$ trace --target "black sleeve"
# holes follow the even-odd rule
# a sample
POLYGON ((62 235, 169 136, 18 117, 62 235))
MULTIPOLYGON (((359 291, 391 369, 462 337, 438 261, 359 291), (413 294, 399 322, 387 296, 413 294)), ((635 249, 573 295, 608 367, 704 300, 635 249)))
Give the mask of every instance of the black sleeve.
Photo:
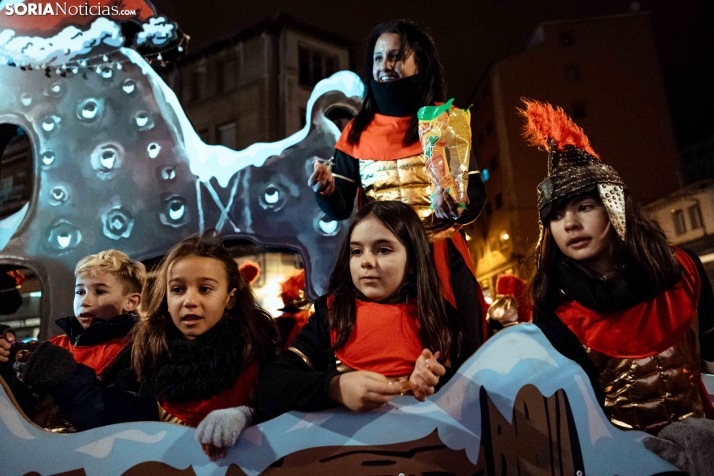
POLYGON ((714 362, 714 293, 710 282, 700 258, 692 251, 682 248, 694 262, 697 268, 700 279, 700 293, 698 305, 699 336, 700 342, 700 350, 701 358, 709 362, 714 362))
POLYGON ((487 196, 485 185, 483 181, 476 161, 472 150, 469 168, 469 179, 467 191, 469 202, 465 211, 459 217, 456 222, 460 224, 465 225, 470 223, 477 219, 485 204, 487 196))
POLYGON ((328 392, 330 381, 337 373, 335 363, 334 354, 328 350, 331 346, 326 312, 327 312, 326 300, 323 296, 316 304, 316 313, 311 316, 294 341, 291 346, 303 354, 311 362, 312 370, 299 354, 290 350, 284 351, 260 376, 258 387, 258 396, 260 411, 264 418, 272 418, 290 410, 309 411, 317 411, 339 406, 339 404, 330 399, 328 392))
POLYGON ((315 192, 317 204, 328 217, 334 220, 344 220, 349 218, 354 207, 354 203, 357 192, 360 186, 359 161, 339 150, 335 149, 334 154, 334 162, 332 171, 335 176, 335 191, 330 195, 323 195, 315 192))
MULTIPOLYGON (((131 384, 119 379, 109 385, 105 385, 97 379, 94 370, 82 364, 78 364, 74 374, 64 383, 50 387, 42 388, 43 392, 52 396, 59 408, 58 415, 73 424, 74 427, 81 431, 112 424, 136 421, 158 421, 158 405, 153 393, 143 388, 139 393, 125 391, 131 384)), ((123 378, 137 380, 130 371, 131 377, 126 372, 123 378)))
POLYGON ((607 416, 609 417, 609 411, 605 407, 605 394, 600 384, 599 375, 595 366, 586 354, 582 344, 572 331, 552 312, 548 313, 538 312, 534 309, 533 322, 543 333, 555 349, 565 357, 574 361, 579 365, 587 375, 589 379, 597 400, 607 416))

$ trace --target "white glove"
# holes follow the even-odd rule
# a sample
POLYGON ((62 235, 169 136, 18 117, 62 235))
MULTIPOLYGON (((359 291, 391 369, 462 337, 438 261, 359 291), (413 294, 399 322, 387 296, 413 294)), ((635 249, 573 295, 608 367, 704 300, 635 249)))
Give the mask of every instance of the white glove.
POLYGON ((201 422, 197 428, 195 435, 196 440, 202 444, 210 444, 218 448, 224 448, 233 446, 245 427, 250 426, 252 419, 251 409, 246 406, 240 406, 238 407, 215 410, 209 413, 201 422))

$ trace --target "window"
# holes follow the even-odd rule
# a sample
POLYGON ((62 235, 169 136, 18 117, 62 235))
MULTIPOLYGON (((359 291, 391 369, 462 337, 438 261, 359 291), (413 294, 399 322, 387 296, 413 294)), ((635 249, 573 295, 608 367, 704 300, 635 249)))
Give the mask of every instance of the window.
MULTIPOLYGON (((0 264, 0 274, 9 273, 19 284, 16 290, 11 287, 3 289, 3 295, 18 293, 21 300, 6 300, 3 304, 3 312, 0 316, 0 325, 6 325, 15 329, 15 335, 18 340, 31 339, 38 339, 41 325, 40 303, 42 296, 42 283, 36 272, 32 269, 10 263, 0 264), (8 304, 14 302, 14 305, 8 304)), ((5 286, 16 284, 10 281, 4 282, 5 286)))
POLYGON ((236 122, 231 122, 218 126, 218 143, 232 149, 235 149, 237 141, 236 132, 236 122))
POLYGON ((498 193, 495 197, 495 207, 497 210, 502 208, 503 204, 503 198, 501 193, 498 193))
POLYGON ((688 207, 688 212, 690 224, 692 229, 698 229, 703 227, 703 222, 700 208, 698 204, 688 207))
POLYGON ((300 46, 298 54, 299 58, 299 85, 307 87, 312 87, 321 80, 333 74, 337 71, 338 61, 335 56, 331 56, 300 46))
POLYGON ((678 235, 684 234, 686 231, 686 227, 684 219, 684 214, 682 210, 678 209, 672 209, 671 211, 676 233, 678 235))
POLYGON ((219 82, 219 91, 228 91, 235 88, 237 86, 238 62, 235 56, 227 56, 219 64, 219 74, 218 78, 219 82))
POLYGON ((203 99, 208 96, 207 91, 208 87, 207 80, 207 76, 205 66, 199 66, 192 72, 191 77, 191 90, 190 101, 197 101, 203 99))
POLYGON ((581 71, 580 66, 576 64, 566 65, 564 72, 565 79, 569 82, 576 82, 581 80, 581 71))
POLYGON ((499 156, 495 155, 491 158, 489 165, 489 168, 491 172, 495 172, 498 168, 499 163, 498 162, 498 157, 499 156))
MULTIPOLYGON (((0 219, 9 216, 21 209, 31 200, 33 192, 33 149, 29 138, 25 130, 13 124, 0 124, 0 219)), ((41 162, 41 167, 51 167, 55 158, 55 153, 48 149, 42 153, 41 162)), ((52 194, 59 193, 59 187, 52 190, 52 194)), ((66 198, 66 193, 62 192, 62 196, 66 198)), ((56 199, 54 203, 64 200, 56 199)))

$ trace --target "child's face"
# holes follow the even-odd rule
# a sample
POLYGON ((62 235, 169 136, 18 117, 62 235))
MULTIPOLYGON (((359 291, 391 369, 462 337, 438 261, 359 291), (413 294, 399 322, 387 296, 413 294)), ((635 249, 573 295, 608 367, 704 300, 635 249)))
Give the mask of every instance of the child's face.
POLYGON ((235 289, 228 292, 228 282, 224 265, 221 261, 212 258, 195 256, 188 256, 173 262, 169 267, 167 275, 167 285, 166 296, 169 313, 174 324, 184 335, 188 339, 193 339, 205 333, 217 324, 223 316, 225 310, 233 307, 235 289))
POLYGON ((403 282, 406 272, 408 257, 406 248, 388 228, 377 218, 373 216, 369 216, 354 227, 350 239, 350 269, 352 280, 356 288, 368 298, 377 302, 386 300, 395 294, 403 282))
POLYGON ((121 280, 111 273, 103 273, 93 277, 77 277, 74 301, 74 310, 75 316, 83 329, 88 329, 93 319, 100 319, 109 320, 122 313, 134 311, 138 307, 142 296, 138 293, 125 293, 124 286, 121 280))
POLYGON ((611 267, 608 249, 613 239, 611 225, 606 210, 599 200, 592 197, 580 197, 569 201, 565 206, 554 211, 550 216, 550 230, 557 245, 564 255, 603 274, 611 267))

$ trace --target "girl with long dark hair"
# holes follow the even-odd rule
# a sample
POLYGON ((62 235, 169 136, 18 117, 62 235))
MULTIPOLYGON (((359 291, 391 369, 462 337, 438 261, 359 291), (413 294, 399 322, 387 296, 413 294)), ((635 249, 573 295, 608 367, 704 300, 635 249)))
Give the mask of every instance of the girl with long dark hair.
POLYGON ((352 220, 329 283, 328 293, 317 301, 316 310, 290 347, 264 373, 260 380, 259 395, 261 408, 271 417, 290 410, 315 411, 342 404, 353 410, 364 411, 379 407, 397 395, 413 394, 418 400, 423 400, 447 380, 464 360, 474 352, 477 344, 469 339, 463 321, 443 299, 438 290, 439 282, 431 260, 428 239, 418 216, 411 207, 400 202, 372 202, 361 209, 352 220))
POLYGON ((562 109, 534 101, 526 101, 526 109, 520 112, 527 118, 526 136, 532 144, 545 147, 549 152, 548 176, 538 187, 538 204, 541 234, 536 250, 537 269, 531 284, 535 322, 558 351, 580 364, 588 375, 597 397, 614 425, 624 429, 636 429, 656 433, 667 424, 690 417, 703 417, 705 409, 711 406, 701 384, 702 366, 714 371, 714 301, 711 286, 699 258, 692 252, 670 246, 663 232, 633 200, 617 172, 598 158, 583 131, 566 116, 562 109))
POLYGON ((361 205, 376 200, 399 200, 410 205, 418 214, 432 244, 435 263, 445 299, 466 318, 471 339, 482 343, 485 322, 481 312, 486 306, 475 278, 473 265, 461 227, 477 219, 486 199, 486 191, 475 160, 472 156, 466 177, 468 201, 466 208, 460 208, 446 192, 437 187, 434 192, 426 171, 426 161, 419 141, 417 112, 422 107, 447 100, 444 73, 434 41, 428 33, 409 20, 400 20, 377 25, 370 34, 365 53, 362 80, 365 86, 362 108, 356 117, 347 125, 335 147, 332 167, 317 162, 308 183, 315 191, 318 205, 331 219, 342 220, 350 218, 357 194, 361 205))

